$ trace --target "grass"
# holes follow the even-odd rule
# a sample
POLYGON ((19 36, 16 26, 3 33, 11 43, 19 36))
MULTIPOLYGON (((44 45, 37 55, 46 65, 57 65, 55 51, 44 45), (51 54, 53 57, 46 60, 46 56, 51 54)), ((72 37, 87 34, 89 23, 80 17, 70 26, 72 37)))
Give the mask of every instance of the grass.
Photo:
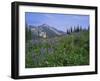
POLYGON ((73 34, 58 37, 52 38, 42 39, 42 38, 38 40, 36 40, 38 41, 34 43, 32 42, 27 42, 26 45, 26 50, 25 63, 25 67, 27 68, 44 67, 50 67, 67 66, 76 66, 85 65, 89 65, 89 32, 87 31, 83 31, 76 33, 71 33, 73 34))

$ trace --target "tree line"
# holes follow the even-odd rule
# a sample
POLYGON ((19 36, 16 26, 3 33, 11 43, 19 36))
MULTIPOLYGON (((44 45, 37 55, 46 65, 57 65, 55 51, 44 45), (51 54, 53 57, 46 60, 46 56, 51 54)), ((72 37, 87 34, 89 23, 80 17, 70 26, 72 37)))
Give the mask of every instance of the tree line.
POLYGON ((78 26, 80 25, 76 26, 72 27, 72 26, 68 29, 66 29, 66 34, 70 34, 74 32, 87 31, 89 30, 89 25, 87 29, 86 28, 82 28, 82 26, 78 26))

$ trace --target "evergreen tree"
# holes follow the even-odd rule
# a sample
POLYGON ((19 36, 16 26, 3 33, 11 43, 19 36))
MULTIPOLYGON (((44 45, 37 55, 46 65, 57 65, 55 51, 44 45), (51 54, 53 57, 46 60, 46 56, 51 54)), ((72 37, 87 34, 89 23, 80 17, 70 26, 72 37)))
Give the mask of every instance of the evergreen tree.
POLYGON ((69 34, 69 30, 67 28, 67 34, 69 34))
POLYGON ((90 27, 91 26, 88 26, 88 32, 90 27))
POLYGON ((26 43, 27 41, 32 39, 32 33, 30 29, 28 27, 27 22, 25 25, 25 35, 26 43))
POLYGON ((79 24, 76 29, 76 32, 79 32, 79 24))
POLYGON ((73 31, 72 26, 70 29, 71 34, 73 31))
POLYGON ((79 31, 82 31, 82 26, 80 26, 79 29, 79 31))

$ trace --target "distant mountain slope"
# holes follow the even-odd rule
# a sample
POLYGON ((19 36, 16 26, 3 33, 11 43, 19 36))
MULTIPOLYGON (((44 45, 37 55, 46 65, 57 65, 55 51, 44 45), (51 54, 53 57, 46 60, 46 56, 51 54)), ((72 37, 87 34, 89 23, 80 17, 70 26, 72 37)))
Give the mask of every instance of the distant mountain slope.
POLYGON ((31 29, 33 36, 34 38, 34 36, 37 37, 38 36, 39 38, 39 34, 43 33, 46 34, 47 37, 52 37, 59 36, 65 34, 65 32, 57 30, 57 29, 46 24, 41 24, 43 25, 35 26, 30 26, 29 28, 31 29))
POLYGON ((41 25, 41 27, 43 27, 47 28, 56 34, 59 35, 63 34, 65 32, 61 33, 60 31, 53 27, 51 27, 45 24, 41 25))

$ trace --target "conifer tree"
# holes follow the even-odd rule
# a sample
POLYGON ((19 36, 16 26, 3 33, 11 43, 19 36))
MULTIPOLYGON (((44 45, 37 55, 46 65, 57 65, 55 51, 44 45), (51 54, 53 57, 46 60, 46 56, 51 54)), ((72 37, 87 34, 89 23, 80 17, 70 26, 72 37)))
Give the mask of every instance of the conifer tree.
POLYGON ((26 43, 27 41, 32 39, 32 33, 30 27, 29 29, 27 22, 25 25, 25 33, 26 43))
POLYGON ((71 34, 73 31, 72 26, 70 29, 71 34))

